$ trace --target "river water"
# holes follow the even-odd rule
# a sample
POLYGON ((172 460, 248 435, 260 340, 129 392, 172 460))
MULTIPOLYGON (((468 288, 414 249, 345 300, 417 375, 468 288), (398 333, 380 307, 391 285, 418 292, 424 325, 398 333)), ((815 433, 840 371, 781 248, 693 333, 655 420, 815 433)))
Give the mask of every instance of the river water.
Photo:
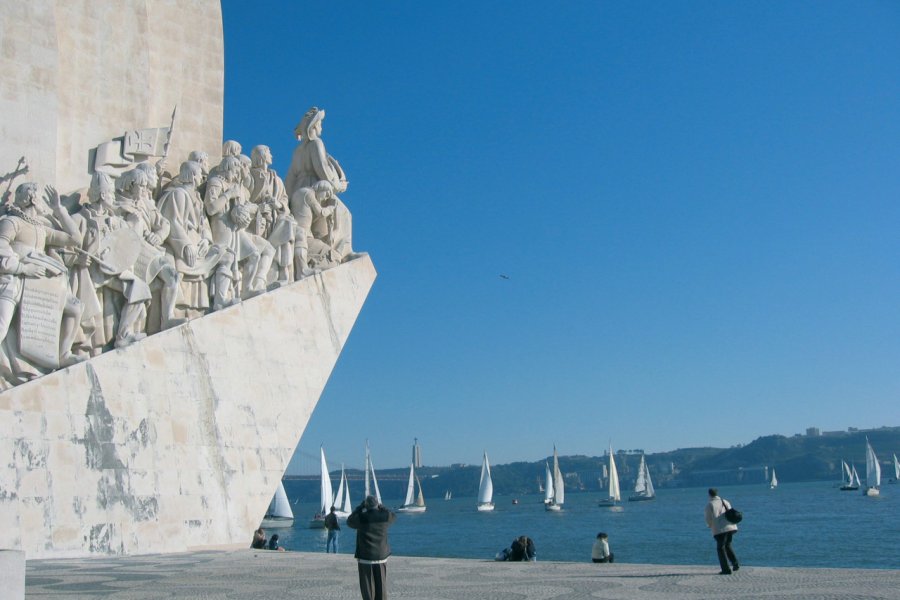
MULTIPOLYGON (((495 496, 495 512, 477 513, 474 498, 427 498, 428 511, 422 514, 400 514, 389 535, 393 554, 408 556, 489 559, 520 535, 529 535, 535 542, 538 560, 589 562, 592 544, 598 532, 606 531, 617 562, 653 564, 707 564, 717 569, 714 541, 702 515, 707 499, 706 488, 657 489, 657 499, 647 502, 623 502, 619 508, 598 508, 599 493, 568 494, 563 512, 546 512, 538 495, 519 496, 515 506, 510 496, 495 496)), ((828 567, 900 569, 900 485, 883 485, 881 497, 867 498, 860 492, 843 492, 827 483, 783 483, 774 491, 765 486, 736 486, 718 491, 745 515, 732 544, 741 563, 751 566, 828 567)), ((295 527, 267 531, 279 534, 281 544, 290 551, 325 551, 325 531, 308 529, 308 523, 317 508, 312 503, 294 503, 295 527)), ((340 552, 353 554, 355 532, 342 524, 340 552)), ((384 498, 387 506, 399 506, 401 499, 384 498)), ((293 497, 291 480, 284 483, 289 498, 293 497)), ((361 490, 353 490, 355 503, 361 502, 361 490)))

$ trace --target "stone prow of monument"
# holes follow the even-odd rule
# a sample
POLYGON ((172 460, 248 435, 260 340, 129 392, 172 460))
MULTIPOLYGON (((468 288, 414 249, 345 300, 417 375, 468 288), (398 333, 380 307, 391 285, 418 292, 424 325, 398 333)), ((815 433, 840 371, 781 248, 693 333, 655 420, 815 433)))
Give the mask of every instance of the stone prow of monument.
POLYGON ((24 550, 29 558, 177 552, 210 547, 247 547, 276 489, 377 274, 367 253, 352 260, 289 285, 24 384, 0 394, 0 523, 0 547, 24 550))

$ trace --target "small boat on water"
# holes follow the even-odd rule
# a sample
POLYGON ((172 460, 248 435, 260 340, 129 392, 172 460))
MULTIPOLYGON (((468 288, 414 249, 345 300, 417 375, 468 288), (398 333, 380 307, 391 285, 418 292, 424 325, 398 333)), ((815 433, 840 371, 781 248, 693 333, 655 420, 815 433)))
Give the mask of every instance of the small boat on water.
POLYGON ((540 487, 544 495, 543 502, 546 505, 550 504, 553 498, 553 475, 548 462, 545 460, 545 485, 540 487))
POLYGON ((558 456, 556 447, 554 445, 553 458, 553 464, 552 481, 548 481, 547 489, 550 494, 550 501, 545 503, 545 509, 548 511, 560 511, 564 503, 564 481, 559 466, 558 456))
POLYGON ((406 496, 403 505, 395 510, 399 513, 422 513, 426 511, 426 507, 423 494, 420 480, 415 474, 415 465, 411 463, 410 468, 410 472, 406 496), (418 488, 418 494, 415 493, 416 487, 418 488))
POLYGON ((450 490, 447 490, 445 493, 444 499, 448 501, 452 499, 452 494, 450 490))
POLYGON ((371 459, 371 455, 368 440, 366 442, 365 469, 365 475, 364 492, 366 497, 370 496, 374 496, 380 505, 382 501, 373 463, 371 459))
POLYGON ((416 463, 416 458, 418 455, 418 444, 415 443, 413 449, 414 458, 410 465, 410 470, 407 490, 405 499, 403 505, 396 510, 400 513, 421 513, 426 511, 426 507, 423 494, 421 483, 415 473, 416 463), (418 494, 414 493, 417 486, 418 494))
POLYGON ((776 475, 776 473, 774 467, 772 469, 772 473, 770 481, 770 489, 776 489, 778 485, 778 481, 776 475))
POLYGON ((288 528, 293 526, 294 516, 282 482, 280 481, 272 500, 262 521, 261 526, 266 529, 277 528, 288 528))
POLYGON ((489 462, 485 451, 484 453, 479 485, 477 509, 480 512, 484 512, 493 511, 495 507, 492 500, 493 494, 493 487, 489 462))
POLYGON ((888 482, 895 485, 900 479, 900 461, 898 461, 897 455, 893 454, 894 478, 888 482))
POLYGON ((844 491, 854 491, 859 489, 860 485, 859 478, 855 468, 855 464, 852 468, 843 460, 841 461, 842 467, 842 479, 839 490, 844 491))
POLYGON ((880 495, 881 475, 881 468, 873 448, 866 437, 866 485, 863 494, 872 497, 880 495))
POLYGON ((334 499, 335 513, 338 518, 346 519, 352 513, 353 507, 350 496, 349 485, 346 476, 343 463, 341 469, 341 480, 336 494, 334 499))
POLYGON ((608 452, 609 456, 608 473, 608 497, 599 501, 597 506, 606 507, 617 506, 621 499, 619 480, 612 447, 610 446, 608 452))
POLYGON ((655 499, 655 492, 645 458, 642 454, 637 478, 635 484, 634 493, 628 497, 629 501, 648 501, 655 499))
POLYGON ((309 527, 313 529, 323 529, 325 526, 324 522, 325 518, 329 512, 333 501, 333 491, 324 451, 324 447, 320 446, 320 499, 319 510, 310 522, 309 527))

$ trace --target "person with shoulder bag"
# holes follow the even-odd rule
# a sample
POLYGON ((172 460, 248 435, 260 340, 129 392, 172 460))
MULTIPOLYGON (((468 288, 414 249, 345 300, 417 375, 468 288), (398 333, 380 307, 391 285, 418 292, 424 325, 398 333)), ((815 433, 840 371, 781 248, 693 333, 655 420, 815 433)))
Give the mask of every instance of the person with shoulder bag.
POLYGON ((737 525, 729 520, 726 515, 732 508, 731 504, 726 500, 718 496, 718 492, 714 487, 708 490, 709 500, 705 509, 705 520, 707 525, 712 531, 716 544, 717 554, 721 569, 719 574, 724 575, 733 574, 731 573, 740 569, 739 564, 731 545, 733 536, 738 529, 737 525))

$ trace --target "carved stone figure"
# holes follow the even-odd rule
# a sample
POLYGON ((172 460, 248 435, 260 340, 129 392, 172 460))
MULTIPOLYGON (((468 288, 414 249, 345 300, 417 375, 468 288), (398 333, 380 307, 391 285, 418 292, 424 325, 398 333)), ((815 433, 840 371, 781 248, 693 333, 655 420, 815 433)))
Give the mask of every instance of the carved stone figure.
POLYGON ((257 206, 256 219, 251 226, 254 233, 267 239, 276 249, 275 263, 277 271, 276 279, 281 282, 289 282, 294 280, 294 248, 297 225, 290 211, 288 197, 282 180, 270 166, 273 162, 269 146, 259 145, 253 148, 251 156, 251 184, 249 201, 257 206))
POLYGON ((267 276, 275 254, 274 248, 264 238, 248 233, 247 228, 253 220, 255 206, 249 203, 243 192, 241 163, 239 159, 231 156, 224 158, 217 169, 217 174, 209 179, 204 204, 209 219, 213 242, 225 253, 233 255, 231 273, 225 273, 223 269, 217 269, 214 279, 213 310, 238 302, 243 296, 255 295, 266 290, 267 276), (246 271, 249 281, 248 285, 244 286, 242 268, 246 271))
POLYGON ((196 188, 204 181, 200 163, 188 161, 182 163, 178 177, 159 199, 159 211, 170 223, 170 234, 164 242, 174 257, 175 265, 181 276, 181 295, 176 311, 179 316, 194 318, 203 315, 210 307, 207 281, 219 265, 226 273, 230 271, 229 255, 213 245, 212 234, 200 195, 196 188))
POLYGON ((311 187, 300 188, 291 196, 290 203, 291 212, 297 224, 297 233, 295 247, 295 272, 298 279, 309 275, 319 270, 339 264, 340 260, 333 255, 330 243, 330 231, 334 213, 334 190, 328 181, 320 181, 311 187))
POLYGON ((19 383, 43 373, 30 367, 34 364, 48 370, 77 363, 71 349, 83 308, 80 302, 67 291, 65 265, 46 254, 47 246, 76 247, 81 243, 76 225, 61 204, 59 194, 50 186, 45 187, 45 198, 65 231, 50 228, 46 219, 40 218, 38 188, 35 183, 23 183, 16 188, 14 202, 0 222, 0 340, 4 340, 4 360, 0 370, 0 375, 7 385, 19 383), (18 337, 10 329, 16 309, 20 304, 18 337))
POLYGON ((324 180, 329 182, 336 193, 342 193, 347 189, 348 183, 346 176, 336 159, 327 154, 324 143, 321 138, 323 121, 325 117, 325 110, 313 106, 303 117, 295 130, 295 134, 301 142, 294 152, 289 170, 285 180, 286 189, 289 196, 293 196, 295 191, 304 187, 312 187, 316 182, 324 180))
POLYGON ((88 204, 72 217, 78 228, 82 241, 74 267, 70 272, 70 287, 85 306, 81 322, 85 338, 76 342, 76 350, 93 356, 99 354, 114 340, 117 348, 146 337, 139 329, 139 323, 146 315, 146 305, 152 297, 148 284, 133 273, 132 269, 140 254, 142 240, 128 225, 125 220, 114 214, 114 190, 112 180, 105 173, 94 173, 88 192, 88 204))
POLYGON ((141 251, 132 269, 137 276, 150 285, 155 298, 159 298, 158 303, 151 303, 148 329, 151 334, 185 322, 185 318, 175 318, 175 305, 179 287, 180 277, 171 256, 167 254, 163 244, 170 234, 170 224, 157 207, 151 196, 156 182, 156 172, 151 165, 151 169, 138 168, 125 172, 115 183, 120 195, 116 206, 118 213, 143 240, 141 251))

